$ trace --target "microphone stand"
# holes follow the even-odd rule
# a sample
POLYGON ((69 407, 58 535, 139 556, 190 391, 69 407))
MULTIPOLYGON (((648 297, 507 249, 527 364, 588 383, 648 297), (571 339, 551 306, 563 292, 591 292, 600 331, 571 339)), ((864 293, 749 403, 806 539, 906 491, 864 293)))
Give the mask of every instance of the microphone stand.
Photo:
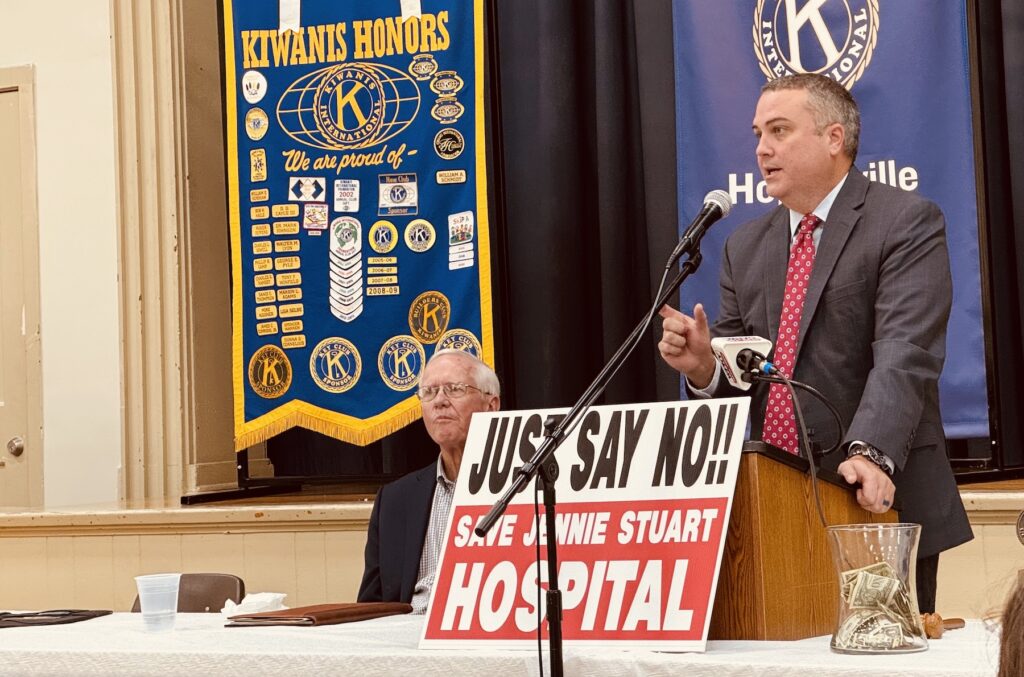
MULTIPOLYGON (((668 288, 663 291, 652 308, 622 344, 580 398, 560 421, 552 417, 545 422, 545 437, 533 456, 516 473, 510 486, 475 527, 475 534, 484 537, 507 509, 510 502, 536 475, 542 488, 547 530, 546 546, 549 580, 546 596, 551 670, 553 677, 563 677, 562 628, 562 601, 557 579, 557 538, 555 516, 556 499, 555 482, 559 473, 556 459, 553 454, 592 404, 604 391, 612 378, 631 351, 634 343, 652 321, 654 314, 699 266, 702 260, 699 246, 704 227, 695 237, 685 238, 669 260, 666 270, 683 254, 689 255, 668 288)), ((540 623, 540 609, 538 609, 538 623, 540 623)))

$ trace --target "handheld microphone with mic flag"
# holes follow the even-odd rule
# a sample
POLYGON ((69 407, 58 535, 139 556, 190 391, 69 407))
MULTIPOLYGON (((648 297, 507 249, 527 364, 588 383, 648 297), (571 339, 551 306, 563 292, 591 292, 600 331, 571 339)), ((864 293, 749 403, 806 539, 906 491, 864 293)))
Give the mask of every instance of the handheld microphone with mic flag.
POLYGON ((704 234, 710 226, 730 213, 733 203, 731 197, 726 191, 720 189, 707 192, 702 209, 688 227, 684 234, 669 258, 666 269, 675 264, 684 253, 691 252, 699 243, 704 234))
MULTIPOLYGON (((758 336, 745 336, 741 337, 717 337, 712 339, 711 344, 712 351, 721 366, 723 374, 732 387, 742 390, 749 390, 754 382, 776 383, 804 390, 823 403, 830 412, 840 432, 836 442, 823 456, 837 449, 845 433, 840 414, 827 398, 815 388, 799 381, 792 380, 778 370, 766 356, 771 350, 773 342, 758 336)), ((798 410, 799 404, 794 393, 794 401, 798 410)))
POLYGON ((770 365, 764 357, 772 348, 772 342, 761 337, 751 336, 742 337, 719 337, 712 339, 711 344, 712 351, 721 365, 723 373, 731 385, 742 390, 747 390, 751 387, 753 379, 748 373, 758 369, 758 357, 762 363, 770 365))
MULTIPOLYGON (((746 391, 756 382, 764 382, 781 385, 789 389, 793 404, 794 415, 803 442, 804 456, 809 463, 813 496, 822 527, 828 526, 821 503, 817 482, 818 472, 810 438, 804 420, 802 408, 796 394, 796 388, 805 391, 824 404, 831 414, 837 427, 838 433, 835 443, 820 456, 827 456, 840 447, 845 436, 845 428, 838 410, 822 393, 810 385, 791 379, 777 368, 766 356, 771 350, 773 342, 758 336, 716 337, 711 340, 711 349, 719 363, 725 377, 733 387, 746 391)), ((855 490, 860 488, 860 484, 856 483, 850 486, 855 490)), ((1024 513, 1020 516, 1024 522, 1024 513)))
POLYGON ((809 463, 813 494, 820 519, 823 527, 827 526, 817 487, 817 470, 809 436, 803 418, 802 409, 796 395, 795 387, 807 390, 823 401, 832 411, 842 431, 842 424, 837 412, 817 390, 799 382, 793 381, 775 367, 766 357, 772 346, 771 341, 757 336, 745 336, 741 337, 718 337, 711 340, 711 348, 722 369, 723 374, 732 386, 741 390, 748 390, 754 382, 764 381, 783 385, 790 390, 797 425, 801 432, 805 457, 809 463))

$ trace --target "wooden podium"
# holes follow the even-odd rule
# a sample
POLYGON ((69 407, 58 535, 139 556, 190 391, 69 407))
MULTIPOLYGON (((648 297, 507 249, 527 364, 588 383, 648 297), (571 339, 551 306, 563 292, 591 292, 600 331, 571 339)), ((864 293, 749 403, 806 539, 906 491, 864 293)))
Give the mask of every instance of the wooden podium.
MULTIPOLYGON (((747 442, 744 446, 709 634, 709 639, 756 640, 795 640, 834 632, 838 599, 838 587, 827 536, 817 514, 806 460, 761 442, 747 442)), ((889 523, 898 521, 895 509, 880 515, 859 508, 853 489, 836 473, 819 468, 818 488, 825 517, 830 525, 861 523, 889 523)))

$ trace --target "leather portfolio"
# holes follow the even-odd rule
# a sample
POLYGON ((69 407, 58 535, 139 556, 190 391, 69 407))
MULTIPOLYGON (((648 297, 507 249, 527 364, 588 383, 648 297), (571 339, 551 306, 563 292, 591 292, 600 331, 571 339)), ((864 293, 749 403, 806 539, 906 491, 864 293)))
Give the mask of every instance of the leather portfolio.
POLYGON ((376 602, 321 604, 267 612, 230 616, 228 627, 279 625, 312 626, 337 624, 371 619, 380 617, 410 613, 413 607, 406 603, 376 602))

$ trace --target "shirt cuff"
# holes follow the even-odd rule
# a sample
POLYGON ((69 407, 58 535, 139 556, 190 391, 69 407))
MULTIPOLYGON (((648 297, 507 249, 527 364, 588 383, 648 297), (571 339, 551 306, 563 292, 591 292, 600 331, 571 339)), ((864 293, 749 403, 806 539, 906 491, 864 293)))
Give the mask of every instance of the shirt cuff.
POLYGON ((716 359, 715 364, 715 371, 710 382, 707 387, 700 389, 696 388, 687 377, 687 384, 691 392, 698 398, 712 398, 714 393, 717 389, 721 375, 721 365, 716 359))

